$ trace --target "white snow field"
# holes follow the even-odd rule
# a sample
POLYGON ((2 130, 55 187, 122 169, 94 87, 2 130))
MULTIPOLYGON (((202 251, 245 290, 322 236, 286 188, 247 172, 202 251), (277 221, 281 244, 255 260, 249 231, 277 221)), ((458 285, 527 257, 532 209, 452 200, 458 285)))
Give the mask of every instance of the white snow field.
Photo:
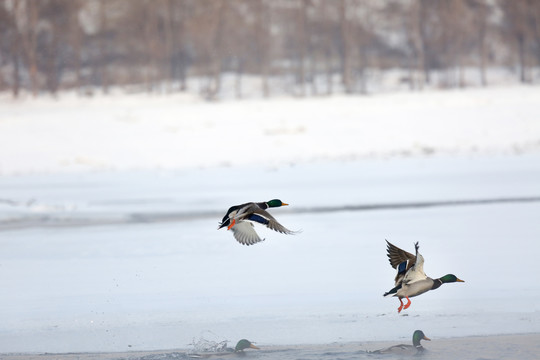
MULTIPOLYGON (((0 101, 0 332, 0 354, 128 351, 184 348, 201 334, 209 331, 233 342, 246 337, 261 346, 386 341, 408 342, 414 329, 423 329, 436 346, 436 339, 540 333, 540 315, 537 255, 540 248, 540 87, 511 87, 491 89, 352 97, 206 103, 180 96, 149 97, 140 95, 12 101, 5 98, 0 101), (398 300, 381 296, 393 286, 394 271, 387 261, 385 239, 410 252, 418 240, 428 276, 439 277, 451 272, 465 280, 412 299, 412 307, 397 314, 398 300), (262 201, 278 198, 292 205, 270 210, 282 224, 300 234, 289 236, 257 228, 266 241, 248 248, 236 242, 229 231, 215 229, 229 206, 248 201, 262 201)), ((494 354, 479 347, 475 359, 494 354)), ((519 345, 537 349, 528 336, 519 345)))
POLYGON ((344 96, 298 99, 292 98, 206 103, 187 96, 112 95, 108 97, 83 98, 66 95, 57 100, 44 98, 15 101, 0 97, 0 175, 88 170, 174 169, 258 164, 268 167, 322 160, 352 160, 428 154, 515 153, 540 150, 540 87, 530 86, 438 92, 384 94, 373 96, 344 96))

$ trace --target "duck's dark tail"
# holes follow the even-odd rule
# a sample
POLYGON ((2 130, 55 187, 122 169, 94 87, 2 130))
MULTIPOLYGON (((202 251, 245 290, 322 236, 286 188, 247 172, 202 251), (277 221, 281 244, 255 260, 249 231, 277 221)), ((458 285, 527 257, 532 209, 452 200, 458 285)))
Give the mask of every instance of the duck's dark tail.
POLYGON ((391 296, 395 296, 395 295, 397 292, 402 286, 400 283, 399 285, 395 287, 387 292, 386 292, 382 295, 385 297, 391 296))
POLYGON ((230 225, 230 219, 228 219, 222 222, 218 223, 218 230, 222 228, 230 225))

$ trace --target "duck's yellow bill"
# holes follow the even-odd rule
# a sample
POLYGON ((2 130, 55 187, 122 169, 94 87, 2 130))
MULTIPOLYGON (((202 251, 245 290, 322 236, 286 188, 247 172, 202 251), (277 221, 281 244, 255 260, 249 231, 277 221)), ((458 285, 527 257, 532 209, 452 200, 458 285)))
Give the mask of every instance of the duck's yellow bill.
POLYGON ((431 341, 431 339, 426 336, 425 337, 424 335, 423 340, 431 341))
POLYGON ((250 348, 255 349, 261 349, 256 346, 252 344, 250 344, 250 348))

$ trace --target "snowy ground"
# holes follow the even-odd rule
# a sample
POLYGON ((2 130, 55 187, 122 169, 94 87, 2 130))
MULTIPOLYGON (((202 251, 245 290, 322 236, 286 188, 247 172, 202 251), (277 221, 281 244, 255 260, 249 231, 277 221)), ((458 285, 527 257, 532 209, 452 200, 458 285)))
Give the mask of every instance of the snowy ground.
POLYGON ((413 330, 420 327, 433 338, 506 334, 540 333, 540 286, 536 283, 540 203, 540 91, 534 87, 356 98, 210 104, 180 101, 174 98, 136 99, 130 98, 2 103, 0 122, 0 248, 1 309, 0 352, 114 351, 183 348, 207 330, 233 341, 245 337, 264 345, 396 340, 408 341, 413 330), (386 259, 384 238, 412 252, 414 242, 419 240, 427 274, 436 277, 451 272, 466 280, 413 299, 411 309, 397 315, 398 300, 381 297, 393 284, 394 273, 386 259), (261 230, 267 241, 251 247, 240 246, 226 230, 216 231, 217 223, 229 205, 251 200, 262 201, 277 197, 292 205, 272 212, 285 226, 303 231, 294 237, 261 230), (462 205, 448 205, 453 200, 463 201, 462 205), (417 207, 428 202, 439 206, 417 207), (233 142, 248 139, 249 145, 233 142))
POLYGON ((45 98, 17 101, 0 98, 0 174, 7 175, 34 172, 61 172, 90 170, 177 169, 261 164, 268 167, 324 160, 350 160, 431 154, 516 153, 540 150, 540 87, 514 87, 438 92, 382 94, 377 96, 351 97, 340 96, 304 99, 282 99, 213 103, 205 103, 185 95, 154 97, 141 95, 82 98, 66 95, 57 101, 45 98))

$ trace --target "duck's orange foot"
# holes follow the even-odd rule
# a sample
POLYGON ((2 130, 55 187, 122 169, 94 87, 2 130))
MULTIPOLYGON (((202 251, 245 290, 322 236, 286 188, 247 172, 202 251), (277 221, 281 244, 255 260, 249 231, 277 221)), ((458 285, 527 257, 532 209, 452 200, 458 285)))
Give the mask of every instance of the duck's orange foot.
POLYGON ((404 309, 408 309, 411 304, 411 300, 407 297, 406 298, 408 302, 404 305, 404 309))
POLYGON ((234 226, 236 222, 235 223, 235 219, 234 218, 231 222, 231 223, 228 227, 227 229, 229 230, 234 226))
POLYGON ((401 298, 399 298, 400 304, 401 304, 398 309, 398 313, 400 313, 404 306, 403 302, 402 302, 401 298))

